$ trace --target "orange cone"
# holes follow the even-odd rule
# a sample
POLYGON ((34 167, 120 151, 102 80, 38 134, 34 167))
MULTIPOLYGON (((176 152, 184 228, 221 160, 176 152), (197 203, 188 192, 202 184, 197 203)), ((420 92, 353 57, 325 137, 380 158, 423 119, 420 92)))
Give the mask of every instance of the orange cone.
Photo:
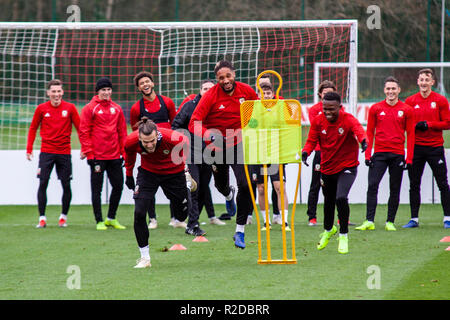
POLYGON ((441 242, 450 242, 450 236, 446 236, 439 241, 441 242))
POLYGON ((174 244, 169 250, 169 251, 182 250, 186 250, 188 249, 181 244, 174 244))
POLYGON ((196 237, 191 241, 196 242, 208 242, 209 240, 203 236, 198 236, 196 237))

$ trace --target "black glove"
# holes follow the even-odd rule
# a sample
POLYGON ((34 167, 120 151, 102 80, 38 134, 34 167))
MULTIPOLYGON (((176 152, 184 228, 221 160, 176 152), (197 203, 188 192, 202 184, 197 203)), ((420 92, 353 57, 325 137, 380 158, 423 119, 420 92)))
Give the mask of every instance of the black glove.
POLYGON ((429 127, 428 126, 427 121, 421 121, 417 123, 415 127, 417 130, 424 131, 428 130, 429 127))
POLYGON ((373 160, 368 159, 366 160, 365 161, 365 165, 370 168, 373 168, 374 166, 373 162, 371 161, 373 160))
POLYGON ((302 152, 302 161, 306 166, 310 166, 309 165, 307 162, 308 155, 307 152, 303 151, 305 152, 302 152))
POLYGON ((131 190, 134 190, 135 188, 135 181, 133 176, 126 176, 126 181, 125 183, 127 187, 131 190))
POLYGON ((408 172, 411 168, 412 170, 412 164, 405 163, 404 168, 404 170, 408 170, 408 172))
POLYGON ((363 139, 363 141, 361 143, 361 149, 362 149, 361 153, 364 153, 366 150, 368 146, 366 140, 367 139, 363 139))

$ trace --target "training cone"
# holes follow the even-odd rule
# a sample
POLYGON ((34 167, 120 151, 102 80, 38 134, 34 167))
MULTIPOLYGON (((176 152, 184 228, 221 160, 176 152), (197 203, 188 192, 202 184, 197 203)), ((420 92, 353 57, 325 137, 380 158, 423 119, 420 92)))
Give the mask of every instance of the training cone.
POLYGON ((208 242, 209 240, 203 236, 198 236, 196 237, 191 241, 196 242, 208 242))
POLYGON ((450 236, 446 236, 439 241, 441 242, 450 242, 450 236))
POLYGON ((181 244, 174 244, 169 250, 169 251, 182 250, 186 250, 188 249, 181 244))

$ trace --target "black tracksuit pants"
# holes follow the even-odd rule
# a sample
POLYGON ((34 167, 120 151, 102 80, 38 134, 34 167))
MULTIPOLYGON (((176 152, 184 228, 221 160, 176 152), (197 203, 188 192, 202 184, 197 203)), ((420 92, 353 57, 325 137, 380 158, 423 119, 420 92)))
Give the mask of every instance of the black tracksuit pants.
POLYGON ((328 175, 322 174, 323 185, 322 189, 324 197, 324 230, 331 230, 334 224, 334 216, 335 208, 337 208, 340 229, 340 233, 348 233, 348 226, 350 211, 348 200, 348 195, 357 175, 357 167, 352 167, 350 168, 346 168, 336 174, 328 175))
POLYGON ((410 181, 410 196, 411 218, 418 218, 421 201, 420 192, 420 186, 425 164, 428 163, 431 169, 440 192, 442 209, 443 207, 444 216, 450 216, 450 194, 447 176, 447 168, 444 149, 443 146, 437 147, 432 147, 420 145, 414 145, 414 151, 413 164, 408 173, 410 181))
POLYGON ((403 155, 396 154, 388 152, 376 152, 371 158, 373 165, 374 166, 369 168, 368 179, 367 201, 366 212, 366 219, 373 222, 375 218, 379 185, 387 169, 389 170, 389 184, 390 192, 388 204, 387 222, 394 222, 398 208, 400 199, 400 193, 403 174, 405 161, 403 155))
POLYGON ((320 180, 321 180, 320 164, 321 160, 321 151, 315 151, 315 153, 312 164, 312 174, 310 187, 308 195, 307 206, 307 214, 309 220, 316 218, 316 214, 317 206, 321 184, 320 180))
POLYGON ((117 210, 122 194, 124 181, 122 165, 123 161, 122 159, 115 159, 113 160, 89 160, 89 163, 91 171, 91 197, 94 214, 95 219, 97 223, 103 221, 101 203, 101 193, 103 186, 104 174, 105 170, 112 188, 109 201, 108 218, 115 219, 117 210))

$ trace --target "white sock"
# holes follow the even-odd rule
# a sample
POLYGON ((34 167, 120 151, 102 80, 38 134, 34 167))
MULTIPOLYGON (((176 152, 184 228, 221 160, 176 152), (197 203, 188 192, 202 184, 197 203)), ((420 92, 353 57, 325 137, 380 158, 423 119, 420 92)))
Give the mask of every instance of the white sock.
POLYGON ((446 221, 450 221, 450 216, 444 216, 443 221, 445 222, 446 221))
POLYGON ((284 210, 284 213, 285 223, 288 223, 288 215, 289 211, 288 210, 284 210))
POLYGON ((113 219, 112 219, 108 217, 107 216, 107 220, 110 221, 115 220, 113 219))
POLYGON ((339 236, 343 236, 347 237, 347 233, 340 233, 339 236))
POLYGON ((39 221, 43 220, 46 221, 46 219, 47 221, 46 216, 39 216, 39 221))
POLYGON ((245 233, 245 225, 241 225, 237 224, 236 227, 236 232, 240 232, 245 233))
POLYGON ((412 218, 410 219, 416 222, 419 222, 419 219, 417 218, 412 218))
POLYGON ((141 258, 150 259, 149 250, 149 246, 147 245, 146 247, 140 248, 139 249, 141 256, 141 258))
POLYGON ((66 214, 62 214, 62 212, 59 218, 60 219, 68 220, 67 219, 67 215, 66 214))
POLYGON ((227 200, 228 201, 232 200, 233 196, 233 193, 230 189, 230 194, 224 198, 227 200))
MULTIPOLYGON (((261 216, 263 217, 264 225, 266 222, 266 211, 264 210, 259 211, 261 212, 261 216)), ((269 225, 270 223, 270 217, 269 219, 269 225)))

